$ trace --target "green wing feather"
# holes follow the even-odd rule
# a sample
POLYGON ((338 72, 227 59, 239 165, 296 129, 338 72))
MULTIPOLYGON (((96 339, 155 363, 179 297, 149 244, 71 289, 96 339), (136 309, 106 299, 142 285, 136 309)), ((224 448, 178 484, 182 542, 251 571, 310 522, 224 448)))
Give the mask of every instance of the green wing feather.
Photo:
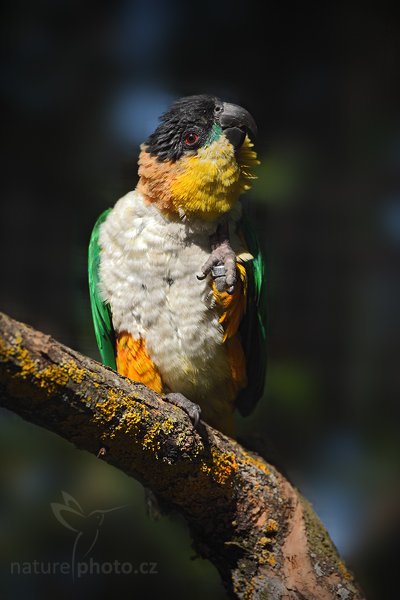
POLYGON ((93 322, 97 344, 99 349, 102 361, 104 364, 116 370, 115 351, 115 339, 110 306, 102 300, 99 288, 99 271, 100 259, 99 230, 101 225, 107 217, 111 209, 107 209, 100 216, 96 222, 90 239, 88 255, 88 268, 89 288, 93 322))
POLYGON ((256 235, 247 215, 243 210, 243 215, 239 225, 239 231, 243 236, 249 251, 255 259, 244 263, 246 270, 248 283, 246 312, 240 326, 240 333, 246 361, 248 384, 247 388, 241 391, 236 402, 239 410, 243 416, 247 416, 253 409, 263 394, 266 374, 267 362, 266 331, 266 287, 265 264, 256 235))

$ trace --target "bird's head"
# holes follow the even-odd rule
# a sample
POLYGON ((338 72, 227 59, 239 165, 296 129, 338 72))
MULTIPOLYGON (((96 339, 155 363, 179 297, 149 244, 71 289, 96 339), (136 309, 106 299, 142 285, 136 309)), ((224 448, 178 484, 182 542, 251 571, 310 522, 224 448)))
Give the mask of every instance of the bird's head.
POLYGON ((139 181, 138 188, 149 202, 155 203, 162 211, 171 216, 175 215, 213 220, 233 207, 241 193, 248 189, 253 178, 252 169, 258 162, 249 136, 255 137, 257 129, 254 119, 247 111, 239 106, 224 102, 214 96, 204 95, 197 95, 179 99, 161 117, 159 125, 142 146, 139 161, 139 181))

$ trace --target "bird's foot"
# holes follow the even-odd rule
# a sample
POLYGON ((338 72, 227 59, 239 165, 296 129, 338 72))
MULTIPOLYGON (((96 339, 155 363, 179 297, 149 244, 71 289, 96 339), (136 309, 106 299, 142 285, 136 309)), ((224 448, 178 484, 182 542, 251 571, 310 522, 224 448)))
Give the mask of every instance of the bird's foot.
POLYGON ((204 279, 210 272, 214 280, 216 287, 219 292, 227 291, 230 295, 233 293, 237 282, 236 261, 236 255, 230 246, 229 235, 228 222, 226 220, 218 226, 216 233, 210 236, 211 248, 211 253, 208 259, 201 268, 201 272, 197 276, 198 279, 204 279))
POLYGON ((189 417, 192 422, 195 429, 197 428, 200 418, 201 414, 201 410, 200 406, 186 398, 183 394, 172 392, 174 393, 169 393, 164 396, 164 399, 174 405, 182 409, 189 417))

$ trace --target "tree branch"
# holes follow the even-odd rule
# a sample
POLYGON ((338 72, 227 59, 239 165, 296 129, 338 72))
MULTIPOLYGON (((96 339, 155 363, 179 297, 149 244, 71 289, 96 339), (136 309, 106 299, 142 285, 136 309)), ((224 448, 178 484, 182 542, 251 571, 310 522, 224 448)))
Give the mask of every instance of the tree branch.
POLYGON ((204 424, 195 433, 187 416, 179 409, 165 402, 143 385, 131 381, 39 332, 0 313, 0 404, 30 421, 59 434, 80 448, 96 454, 103 445, 107 448, 105 460, 137 479, 169 505, 183 514, 189 525, 197 551, 216 565, 227 589, 234 597, 250 599, 287 600, 361 600, 362 594, 338 554, 325 530, 309 504, 275 468, 224 435, 204 424))

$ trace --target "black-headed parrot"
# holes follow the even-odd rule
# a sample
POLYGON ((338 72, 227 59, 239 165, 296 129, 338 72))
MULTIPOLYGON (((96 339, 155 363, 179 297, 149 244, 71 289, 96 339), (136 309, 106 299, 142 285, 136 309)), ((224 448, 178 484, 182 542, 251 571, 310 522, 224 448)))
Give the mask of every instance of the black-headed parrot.
POLYGON ((264 263, 256 237, 239 199, 254 177, 252 171, 258 161, 250 138, 256 135, 256 123, 245 109, 208 95, 197 95, 178 99, 160 119, 160 124, 141 147, 137 186, 101 215, 95 225, 89 245, 89 285, 95 334, 103 362, 133 380, 143 383, 186 412, 196 426, 200 417, 212 426, 229 435, 234 436, 234 411, 236 407, 244 416, 249 413, 263 393, 266 368, 266 308, 264 263))

